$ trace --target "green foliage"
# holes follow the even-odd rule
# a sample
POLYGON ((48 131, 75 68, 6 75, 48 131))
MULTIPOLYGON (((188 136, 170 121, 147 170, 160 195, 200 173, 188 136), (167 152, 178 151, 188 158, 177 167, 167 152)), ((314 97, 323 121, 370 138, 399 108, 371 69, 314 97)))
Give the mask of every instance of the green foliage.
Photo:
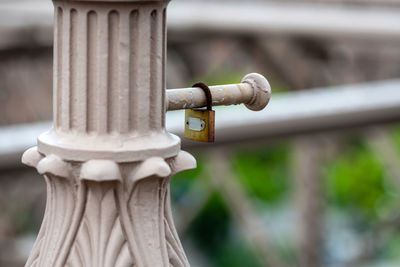
POLYGON ((288 163, 289 157, 289 150, 287 146, 283 145, 272 146, 258 148, 254 149, 242 150, 236 153, 233 163, 233 167, 243 185, 250 191, 251 195, 270 203, 275 203, 283 198, 288 191, 290 186, 289 175, 289 167, 288 163))
POLYGON ((200 156, 196 155, 197 161, 197 168, 195 169, 189 170, 176 174, 171 181, 171 197, 172 201, 177 201, 188 192, 190 188, 195 180, 200 178, 203 173, 204 169, 204 162, 201 158, 200 156))
POLYGON ((246 242, 243 240, 230 240, 222 244, 220 257, 217 257, 215 267, 241 267, 246 266, 257 267, 262 266, 258 261, 252 250, 250 250, 249 246, 246 246, 246 242))
POLYGON ((336 159, 325 168, 325 173, 327 185, 326 190, 327 190, 330 203, 352 212, 353 216, 358 216, 367 220, 376 220, 379 216, 379 207, 384 207, 388 205, 391 199, 388 195, 387 187, 383 169, 375 155, 365 146, 360 142, 357 141, 347 146, 348 148, 342 156, 336 159))
POLYGON ((390 237, 388 241, 381 251, 381 256, 387 259, 390 259, 394 261, 399 262, 400 260, 400 233, 398 229, 395 233, 391 233, 390 237))
POLYGON ((207 255, 213 266, 218 267, 236 267, 249 266, 256 267, 260 266, 253 253, 243 240, 237 238, 237 235, 232 234, 231 230, 232 226, 232 219, 229 211, 226 205, 220 195, 215 193, 210 198, 205 206, 191 225, 189 230, 190 236, 201 250, 207 255))
POLYGON ((219 194, 214 193, 207 202, 197 217, 192 223, 189 230, 190 235, 198 246, 200 248, 210 254, 211 254, 212 258, 219 257, 221 245, 226 242, 229 231, 231 219, 231 216, 224 202, 219 194))

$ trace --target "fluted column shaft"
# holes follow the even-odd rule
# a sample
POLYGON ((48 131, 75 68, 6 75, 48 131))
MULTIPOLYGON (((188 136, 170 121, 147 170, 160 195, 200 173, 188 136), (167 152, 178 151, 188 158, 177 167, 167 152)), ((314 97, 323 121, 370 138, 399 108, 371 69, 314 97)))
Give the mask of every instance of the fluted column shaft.
POLYGON ((139 4, 114 3, 110 5, 92 5, 80 2, 55 1, 55 42, 54 117, 56 130, 63 132, 76 131, 81 133, 122 134, 146 134, 150 131, 158 131, 164 128, 164 121, 159 119, 164 116, 165 84, 164 60, 165 56, 165 27, 166 3, 148 4, 144 6, 139 4))
POLYGON ((112 2, 55 0, 54 71, 54 129, 39 138, 39 150, 45 153, 56 150, 66 158, 73 160, 86 160, 94 157, 103 158, 105 151, 118 150, 120 162, 127 159, 120 152, 128 154, 135 159, 142 159, 137 151, 148 151, 152 149, 163 149, 162 153, 172 156, 179 152, 179 139, 165 132, 165 73, 166 51, 166 8, 168 1, 130 1, 112 2), (103 146, 101 150, 96 144, 100 141, 103 146), (137 137, 147 137, 145 143, 137 137), (77 144, 77 134, 81 143, 77 144), (72 154, 71 147, 76 152, 72 154))

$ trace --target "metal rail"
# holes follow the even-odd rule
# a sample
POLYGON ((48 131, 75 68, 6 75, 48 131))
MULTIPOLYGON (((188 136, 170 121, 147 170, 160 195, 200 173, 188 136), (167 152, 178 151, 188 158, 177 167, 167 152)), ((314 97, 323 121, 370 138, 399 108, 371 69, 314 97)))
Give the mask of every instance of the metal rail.
POLYGON ((399 9, 397 8, 358 6, 309 3, 282 2, 251 2, 247 1, 215 2, 185 2, 171 3, 168 25, 171 30, 170 34, 173 39, 175 34, 182 36, 189 34, 197 34, 201 32, 224 34, 252 34, 261 36, 266 34, 291 35, 301 35, 325 37, 338 37, 354 39, 371 39, 400 41, 400 19, 398 15, 399 9))
MULTIPOLYGON (((258 112, 253 112, 242 106, 216 108, 216 142, 221 143, 245 141, 293 135, 316 131, 327 131, 390 122, 400 120, 400 79, 362 84, 316 89, 291 93, 275 94, 271 99, 268 109, 258 112)), ((0 128, 0 168, 21 167, 20 160, 23 151, 36 143, 36 137, 51 126, 50 121, 30 124, 12 126, 0 128)), ((184 128, 184 116, 183 111, 173 111, 167 113, 167 130, 182 137, 184 128)), ((183 140, 183 147, 205 146, 202 144, 183 140)))
MULTIPOLYGON (((168 15, 168 30, 172 41, 191 34, 208 33, 249 35, 253 34, 262 35, 269 35, 273 33, 281 35, 301 35, 306 36, 355 38, 400 41, 400 24, 399 7, 380 7, 368 8, 368 6, 340 6, 329 4, 322 4, 262 2, 248 2, 226 1, 222 3, 210 2, 177 1, 171 3, 168 15)), ((43 46, 51 46, 53 38, 52 30, 53 18, 53 7, 49 1, 18 0, 20 1, 0 1, 0 49, 6 49, 12 47, 36 44, 43 46)))

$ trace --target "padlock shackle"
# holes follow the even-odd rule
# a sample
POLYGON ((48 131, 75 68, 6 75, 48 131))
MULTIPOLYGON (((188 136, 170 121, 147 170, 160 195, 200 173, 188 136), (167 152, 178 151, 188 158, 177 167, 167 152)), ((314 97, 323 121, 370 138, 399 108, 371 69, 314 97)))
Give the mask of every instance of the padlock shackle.
POLYGON ((196 83, 191 87, 195 88, 199 88, 203 90, 205 94, 206 98, 206 100, 207 110, 211 111, 212 109, 212 95, 210 90, 208 86, 205 84, 201 82, 197 82, 199 83, 196 83))

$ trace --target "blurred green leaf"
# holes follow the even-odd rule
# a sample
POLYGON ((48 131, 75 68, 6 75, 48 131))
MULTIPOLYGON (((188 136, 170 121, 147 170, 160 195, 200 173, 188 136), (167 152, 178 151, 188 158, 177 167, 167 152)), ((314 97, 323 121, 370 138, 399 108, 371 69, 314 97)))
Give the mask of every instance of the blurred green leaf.
POLYGON ((219 194, 215 193, 210 198, 190 226, 189 231, 190 235, 193 239, 199 248, 208 252, 213 259, 220 254, 220 248, 227 241, 231 220, 231 216, 226 205, 219 194))
POLYGON ((216 261, 216 267, 239 267, 248 266, 255 267, 262 266, 257 259, 255 254, 250 250, 249 246, 246 246, 246 242, 243 240, 231 240, 223 244, 221 248, 221 255, 216 261))
POLYGON ((276 146, 269 146, 253 149, 238 151, 235 155, 233 166, 239 178, 245 187, 249 190, 250 194, 270 203, 274 203, 282 199, 288 191, 290 186, 289 175, 289 166, 288 162, 289 156, 289 150, 287 146, 283 145, 276 146))
POLYGON ((391 234, 391 239, 390 237, 386 245, 386 246, 383 247, 381 251, 381 256, 387 259, 388 259, 399 262, 398 261, 400 260, 400 231, 397 230, 396 232, 391 234))
POLYGON ((383 169, 375 155, 360 141, 351 140, 344 154, 328 165, 325 171, 327 185, 326 189, 328 193, 329 202, 342 208, 352 212, 353 216, 360 216, 368 221, 377 219, 379 214, 379 207, 384 207, 388 205, 391 199, 389 192, 386 190, 388 181, 385 181, 383 169))
POLYGON ((171 199, 173 202, 178 201, 182 197, 189 191, 195 180, 201 177, 204 171, 204 165, 205 163, 199 155, 196 155, 197 163, 197 168, 178 173, 172 178, 171 183, 171 199))

